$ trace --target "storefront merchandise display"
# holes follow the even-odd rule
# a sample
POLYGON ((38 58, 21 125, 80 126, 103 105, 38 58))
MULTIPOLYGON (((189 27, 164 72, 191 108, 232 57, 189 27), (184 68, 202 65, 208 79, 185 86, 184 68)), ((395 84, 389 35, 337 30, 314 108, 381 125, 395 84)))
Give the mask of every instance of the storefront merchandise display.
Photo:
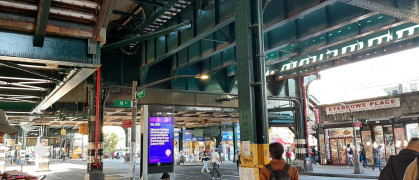
POLYGON ((366 158, 368 162, 368 164, 372 164, 371 165, 374 163, 373 158, 373 146, 371 134, 371 131, 363 131, 361 132, 362 136, 362 139, 364 147, 365 148, 366 158))

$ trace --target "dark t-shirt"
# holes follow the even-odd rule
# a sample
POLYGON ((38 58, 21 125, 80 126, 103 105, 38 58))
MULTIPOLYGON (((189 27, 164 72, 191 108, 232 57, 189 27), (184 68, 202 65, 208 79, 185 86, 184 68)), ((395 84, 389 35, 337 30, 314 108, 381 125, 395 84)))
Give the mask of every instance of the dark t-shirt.
POLYGON ((417 157, 419 153, 415 151, 408 149, 402 149, 399 154, 394 156, 391 156, 387 163, 385 168, 381 171, 379 178, 379 180, 403 180, 404 175, 407 168, 417 157))

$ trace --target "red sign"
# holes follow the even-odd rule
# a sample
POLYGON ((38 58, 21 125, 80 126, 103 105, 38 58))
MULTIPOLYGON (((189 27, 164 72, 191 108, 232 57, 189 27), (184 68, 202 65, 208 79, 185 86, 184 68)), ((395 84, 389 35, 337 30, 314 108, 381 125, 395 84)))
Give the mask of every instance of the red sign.
POLYGON ((362 122, 354 122, 354 127, 362 127, 362 122))
POLYGON ((132 127, 132 120, 123 120, 122 122, 123 128, 128 128, 132 127))

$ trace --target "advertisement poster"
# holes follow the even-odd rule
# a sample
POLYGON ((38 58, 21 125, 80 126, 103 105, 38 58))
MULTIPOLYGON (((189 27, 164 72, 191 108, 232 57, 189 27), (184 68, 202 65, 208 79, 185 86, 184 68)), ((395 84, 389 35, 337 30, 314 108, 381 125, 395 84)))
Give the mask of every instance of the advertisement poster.
POLYGON ((329 137, 331 138, 348 137, 353 137, 353 129, 351 128, 343 128, 345 129, 341 128, 343 129, 330 129, 329 132, 329 137))
POLYGON ((405 129, 403 128, 394 128, 395 141, 396 145, 396 149, 397 153, 396 151, 397 155, 402 149, 406 148, 406 144, 408 144, 404 142, 406 141, 405 134, 405 129))
POLYGON ((150 117, 149 120, 149 164, 173 163, 173 117, 150 117))

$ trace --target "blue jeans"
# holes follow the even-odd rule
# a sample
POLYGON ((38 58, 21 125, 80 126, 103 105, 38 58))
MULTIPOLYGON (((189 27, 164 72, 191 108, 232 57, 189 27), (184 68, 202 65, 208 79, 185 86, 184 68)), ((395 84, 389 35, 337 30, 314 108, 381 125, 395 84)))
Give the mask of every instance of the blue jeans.
POLYGON ((381 158, 375 158, 375 163, 373 167, 374 168, 375 166, 376 168, 378 164, 379 170, 382 170, 382 167, 381 158))
POLYGON ((353 167, 354 166, 353 159, 353 157, 348 157, 348 167, 349 167, 351 163, 353 167))

